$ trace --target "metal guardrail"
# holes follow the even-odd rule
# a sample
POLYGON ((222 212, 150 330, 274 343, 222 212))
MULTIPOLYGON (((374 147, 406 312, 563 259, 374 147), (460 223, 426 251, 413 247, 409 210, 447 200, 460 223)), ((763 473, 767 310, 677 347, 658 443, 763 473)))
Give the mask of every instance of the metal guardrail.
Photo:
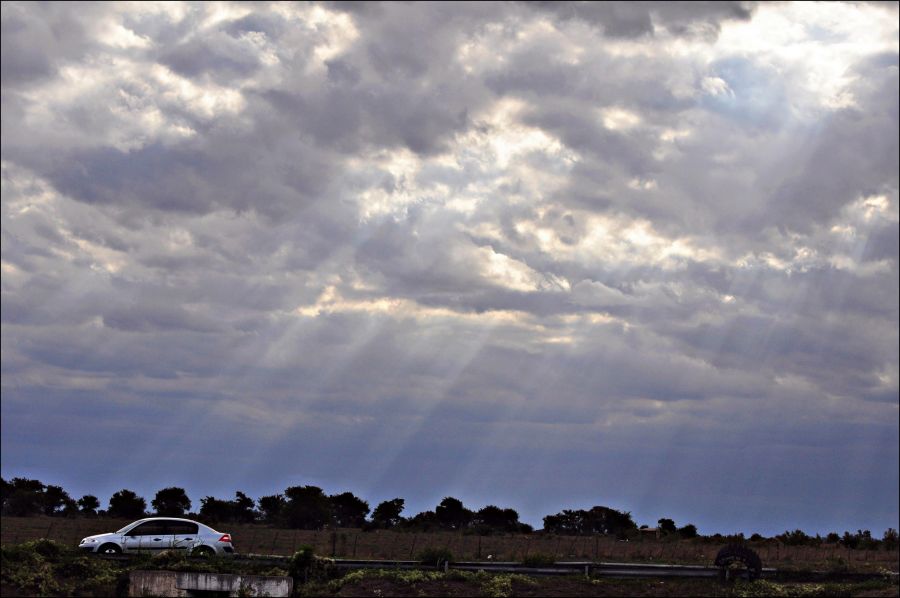
MULTIPOLYGON (((349 570, 359 569, 471 571, 482 571, 490 573, 516 573, 535 576, 554 576, 577 575, 600 577, 630 578, 713 578, 721 576, 722 569, 714 566, 572 561, 562 561, 538 567, 529 567, 517 562, 479 561, 460 561, 443 563, 439 566, 423 564, 419 561, 399 560, 345 559, 330 559, 337 568, 349 570)), ((281 555, 249 554, 234 554, 235 561, 285 566, 291 557, 281 555)), ((884 578, 886 574, 846 572, 836 575, 842 579, 864 580, 884 578)), ((801 573, 781 572, 790 576, 799 575, 805 579, 824 579, 836 574, 832 573, 811 571, 801 573)), ((763 578, 779 578, 779 570, 772 568, 763 568, 761 573, 763 578)), ((128 560, 135 557, 131 555, 97 555, 108 560, 128 560)), ((897 579, 897 574, 892 572, 891 577, 897 579)), ((201 561, 203 557, 189 557, 201 561)))
MULTIPOLYGON (((693 565, 672 565, 629 563, 615 563, 580 561, 563 561, 536 567, 529 567, 517 562, 477 561, 457 561, 445 562, 441 566, 425 565, 419 561, 399 560, 331 559, 335 566, 341 569, 371 569, 484 571, 491 573, 517 573, 536 576, 558 576, 573 575, 644 578, 689 577, 713 578, 721 576, 721 569, 717 567, 693 565)), ((236 555, 235 559, 276 564, 285 562, 289 557, 270 555, 247 554, 249 555, 236 555)), ((777 573, 776 569, 764 568, 762 572, 763 577, 774 577, 777 573)))

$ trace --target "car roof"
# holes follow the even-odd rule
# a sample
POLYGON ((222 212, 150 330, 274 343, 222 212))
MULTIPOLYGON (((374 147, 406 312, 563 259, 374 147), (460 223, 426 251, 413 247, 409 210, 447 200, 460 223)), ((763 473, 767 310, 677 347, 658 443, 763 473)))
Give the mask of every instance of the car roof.
POLYGON ((192 523, 207 529, 214 531, 211 527, 197 521, 184 518, 172 517, 150 517, 137 520, 131 525, 152 521, 158 521, 162 520, 169 521, 178 521, 192 523))

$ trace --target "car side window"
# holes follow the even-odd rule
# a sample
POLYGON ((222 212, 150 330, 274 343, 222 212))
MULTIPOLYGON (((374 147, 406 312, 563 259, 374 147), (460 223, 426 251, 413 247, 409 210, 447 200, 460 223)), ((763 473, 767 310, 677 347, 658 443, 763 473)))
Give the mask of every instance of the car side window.
POLYGON ((161 535, 165 533, 163 525, 159 522, 146 522, 137 526, 128 532, 126 535, 131 537, 140 536, 161 535))
POLYGON ((198 525, 194 523, 179 521, 167 521, 168 534, 181 535, 194 535, 198 534, 198 525))

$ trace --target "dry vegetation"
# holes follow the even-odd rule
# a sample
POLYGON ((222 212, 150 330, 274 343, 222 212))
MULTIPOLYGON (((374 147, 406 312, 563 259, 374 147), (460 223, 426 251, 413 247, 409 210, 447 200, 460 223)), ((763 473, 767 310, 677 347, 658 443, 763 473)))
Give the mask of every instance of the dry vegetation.
POLYGON ((291 560, 278 567, 266 561, 236 561, 232 559, 188 559, 186 555, 172 551, 125 560, 111 561, 81 554, 74 547, 47 540, 2 545, 0 589, 1 596, 123 596, 128 593, 128 572, 137 570, 197 571, 254 575, 291 575, 294 579, 295 596, 479 596, 494 598, 521 596, 717 596, 729 597, 776 596, 810 598, 823 596, 868 597, 897 596, 897 579, 882 574, 865 580, 830 576, 824 581, 809 582, 810 575, 792 575, 774 580, 724 582, 714 579, 618 579, 577 576, 541 578, 512 573, 493 574, 484 572, 419 570, 356 570, 344 574, 334 567, 330 559, 316 557, 309 550, 298 551, 291 560))
MULTIPOLYGON (((316 531, 279 529, 258 525, 226 525, 219 530, 232 533, 238 553, 290 555, 302 545, 313 546, 317 554, 342 558, 413 559, 424 550, 432 548, 448 549, 456 560, 479 560, 484 559, 521 561, 531 555, 547 555, 559 560, 622 561, 710 564, 721 545, 697 539, 685 540, 646 538, 625 543, 604 537, 557 536, 540 534, 479 536, 448 532, 417 533, 385 531, 364 532, 356 529, 316 531)), ((853 550, 837 545, 818 547, 786 546, 768 542, 750 544, 760 555, 765 566, 802 569, 828 569, 845 568, 859 571, 898 570, 898 550, 853 550)), ((84 536, 116 530, 130 522, 126 520, 34 517, 30 518, 2 517, 1 544, 15 544, 40 538, 52 539, 68 545, 75 545, 84 536)))

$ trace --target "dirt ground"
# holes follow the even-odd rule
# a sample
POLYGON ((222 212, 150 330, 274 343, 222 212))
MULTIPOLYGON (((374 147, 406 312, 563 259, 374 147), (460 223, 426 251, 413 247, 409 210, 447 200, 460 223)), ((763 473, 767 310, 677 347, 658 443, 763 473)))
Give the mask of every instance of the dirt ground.
MULTIPOLYGON (((599 596, 729 596, 728 589, 718 584, 703 580, 675 581, 603 581, 592 583, 584 580, 564 578, 535 579, 534 583, 512 582, 510 596, 532 597, 599 596)), ((345 586, 335 595, 351 597, 394 596, 400 597, 443 596, 485 596, 484 589, 476 584, 465 581, 429 581, 408 585, 385 579, 367 579, 345 586)))
MULTIPOLYGON (((532 584, 512 581, 510 597, 673 597, 680 596, 714 597, 765 596, 767 588, 743 588, 727 585, 711 580, 605 580, 590 582, 585 580, 567 578, 539 579, 532 584)), ((419 597, 440 596, 459 597, 490 596, 496 594, 486 593, 484 588, 467 581, 431 581, 408 585, 385 579, 368 579, 343 587, 334 595, 349 597, 395 596, 400 597, 419 597)), ((801 596, 845 596, 873 598, 886 598, 900 595, 897 586, 877 588, 861 588, 858 592, 847 586, 824 586, 814 587, 785 584, 779 586, 785 593, 780 595, 801 596)))

